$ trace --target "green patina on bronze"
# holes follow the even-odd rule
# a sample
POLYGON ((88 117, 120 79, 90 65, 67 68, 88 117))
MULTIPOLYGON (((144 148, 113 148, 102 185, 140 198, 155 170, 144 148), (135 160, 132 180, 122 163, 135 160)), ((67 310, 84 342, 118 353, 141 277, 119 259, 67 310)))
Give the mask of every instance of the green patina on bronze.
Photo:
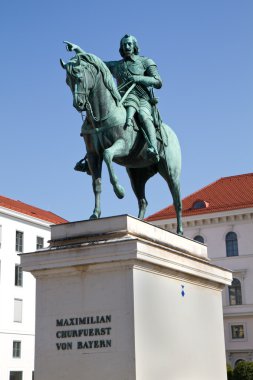
POLYGON ((124 189, 118 182, 112 162, 125 166, 130 179, 133 190, 137 198, 139 206, 139 218, 144 219, 147 203, 145 195, 145 184, 149 178, 158 173, 164 178, 170 188, 177 216, 177 234, 183 234, 181 214, 182 207, 180 193, 181 153, 177 137, 171 128, 162 122, 156 105, 157 101, 153 93, 153 88, 161 88, 162 82, 155 62, 149 58, 140 56, 138 44, 135 37, 127 35, 120 40, 120 52, 122 59, 118 61, 103 62, 100 58, 92 54, 88 54, 75 44, 65 41, 68 51, 75 51, 76 55, 67 63, 61 62, 62 67, 66 70, 67 76, 66 81, 73 94, 73 106, 80 112, 86 111, 86 117, 82 126, 81 136, 83 136, 87 151, 87 155, 77 163, 75 169, 92 175, 93 190, 95 195, 95 205, 91 219, 100 217, 101 213, 100 201, 102 161, 104 160, 107 166, 112 186, 118 198, 124 198, 124 189), (113 76, 116 80, 118 87, 116 87, 113 76))

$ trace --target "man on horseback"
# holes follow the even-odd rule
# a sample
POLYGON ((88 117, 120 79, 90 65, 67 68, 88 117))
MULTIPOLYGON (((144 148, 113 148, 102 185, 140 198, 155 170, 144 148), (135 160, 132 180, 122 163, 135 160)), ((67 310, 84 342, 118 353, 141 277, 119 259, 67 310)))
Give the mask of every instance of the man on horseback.
MULTIPOLYGON (((119 51, 123 59, 118 61, 114 61, 104 62, 107 66, 116 80, 117 81, 118 89, 122 96, 130 90, 123 103, 126 108, 127 113, 126 122, 126 127, 133 126, 133 118, 136 112, 140 123, 143 129, 144 135, 148 145, 147 152, 149 157, 155 162, 159 161, 159 156, 157 146, 155 123, 158 128, 159 126, 153 111, 156 111, 156 116, 158 113, 156 107, 156 101, 150 89, 153 88, 160 89, 162 85, 161 79, 154 61, 148 58, 139 55, 139 49, 137 41, 135 37, 130 35, 125 35, 120 42, 120 47, 119 51)), ((67 50, 74 50, 78 53, 84 53, 80 47, 71 43, 67 43, 67 50)))
POLYGON ((139 56, 137 41, 133 36, 125 35, 121 41, 120 48, 123 60, 104 63, 100 58, 93 54, 86 53, 75 44, 65 41, 67 50, 76 52, 76 56, 67 63, 60 59, 61 66, 66 72, 66 82, 72 93, 74 106, 78 112, 86 111, 86 118, 82 126, 82 135, 86 146, 87 156, 77 164, 76 170, 91 174, 95 203, 91 219, 98 219, 101 215, 101 197, 102 163, 106 164, 113 189, 118 198, 123 198, 125 193, 124 189, 120 184, 114 169, 113 163, 125 166, 134 192, 138 201, 139 209, 138 217, 144 219, 147 203, 145 192, 146 181, 158 172, 165 180, 171 192, 177 216, 177 232, 182 235, 182 205, 180 193, 181 154, 180 145, 176 135, 172 129, 161 122, 152 92, 152 87, 160 88, 162 84, 155 64, 151 59, 139 56), (142 144, 140 133, 133 127, 133 118, 135 114, 147 144, 142 144), (161 141, 158 154, 156 138, 156 127, 160 128, 158 137, 161 141), (112 76, 117 80, 119 87, 117 90, 112 76), (147 161, 147 149, 149 156, 147 161), (125 105, 126 109, 121 105, 125 105))
POLYGON ((126 126, 128 127, 133 125, 133 118, 135 113, 137 112, 138 118, 144 130, 144 135, 148 145, 147 153, 153 160, 158 161, 159 157, 157 147, 156 133, 154 123, 153 109, 155 106, 153 98, 149 88, 153 88, 160 89, 162 85, 161 79, 154 61, 146 57, 139 56, 139 50, 136 38, 130 35, 125 35, 120 42, 120 47, 119 51, 123 59, 119 61, 115 61, 105 62, 117 82, 119 90, 122 96, 123 96, 134 82, 135 85, 128 94, 124 102, 127 113, 126 126))

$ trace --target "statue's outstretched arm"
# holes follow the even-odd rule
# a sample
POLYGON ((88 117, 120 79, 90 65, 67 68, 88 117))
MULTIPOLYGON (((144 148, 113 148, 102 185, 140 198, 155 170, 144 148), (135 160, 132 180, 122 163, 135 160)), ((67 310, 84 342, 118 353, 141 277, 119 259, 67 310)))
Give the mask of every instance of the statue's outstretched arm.
POLYGON ((77 45, 67 41, 65 41, 63 42, 67 45, 66 46, 67 51, 74 51, 78 54, 86 54, 84 50, 83 50, 77 45))

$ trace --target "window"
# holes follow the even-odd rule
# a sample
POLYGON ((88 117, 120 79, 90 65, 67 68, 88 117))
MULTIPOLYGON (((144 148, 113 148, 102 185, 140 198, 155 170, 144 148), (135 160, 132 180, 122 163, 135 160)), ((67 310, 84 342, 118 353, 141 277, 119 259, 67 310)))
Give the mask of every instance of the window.
POLYGON ((22 309, 23 303, 22 299, 14 299, 14 322, 20 322, 21 324, 22 320, 22 309))
POLYGON ((193 209, 200 209, 207 208, 209 207, 209 203, 203 200, 199 200, 201 199, 197 200, 193 203, 192 208, 193 209))
POLYGON ((16 264, 15 267, 15 286, 23 286, 23 274, 22 267, 20 265, 16 264))
POLYGON ((44 238, 42 237, 37 236, 37 240, 36 247, 37 251, 39 249, 42 249, 44 246, 44 238))
POLYGON ((240 362, 244 362, 246 360, 240 359, 236 360, 234 367, 235 366, 236 367, 240 362))
POLYGON ((239 280, 235 278, 234 278, 232 282, 231 286, 228 287, 229 291, 229 303, 231 306, 236 305, 241 305, 242 303, 242 299, 241 284, 239 280))
POLYGON ((231 325, 232 340, 233 339, 243 339, 245 338, 244 329, 244 325, 231 325))
POLYGON ((23 372, 22 374, 22 371, 11 371, 10 374, 9 380, 22 380, 23 377, 22 376, 23 372))
POLYGON ((21 341, 13 341, 13 358, 20 358, 21 356, 21 341))
POLYGON ((194 238, 194 240, 200 242, 200 243, 204 243, 204 238, 200 235, 196 235, 194 238))
POLYGON ((23 252, 23 232, 19 231, 16 231, 16 251, 19 252, 23 252))
POLYGON ((237 234, 234 232, 228 232, 226 236, 226 255, 227 257, 238 256, 238 247, 237 234))

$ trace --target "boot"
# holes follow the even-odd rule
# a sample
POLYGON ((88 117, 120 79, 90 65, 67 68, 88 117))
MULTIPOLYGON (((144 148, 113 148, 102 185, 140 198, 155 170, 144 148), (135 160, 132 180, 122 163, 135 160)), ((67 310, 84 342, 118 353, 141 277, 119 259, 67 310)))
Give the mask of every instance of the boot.
POLYGON ((136 109, 134 107, 130 106, 126 108, 126 119, 125 128, 129 127, 133 127, 134 126, 133 119, 134 115, 136 111, 136 109))
POLYGON ((149 145, 147 149, 147 153, 148 157, 154 161, 154 162, 158 162, 160 158, 159 155, 158 151, 157 146, 156 132, 153 123, 148 119, 145 120, 145 125, 144 127, 149 140, 149 145))

